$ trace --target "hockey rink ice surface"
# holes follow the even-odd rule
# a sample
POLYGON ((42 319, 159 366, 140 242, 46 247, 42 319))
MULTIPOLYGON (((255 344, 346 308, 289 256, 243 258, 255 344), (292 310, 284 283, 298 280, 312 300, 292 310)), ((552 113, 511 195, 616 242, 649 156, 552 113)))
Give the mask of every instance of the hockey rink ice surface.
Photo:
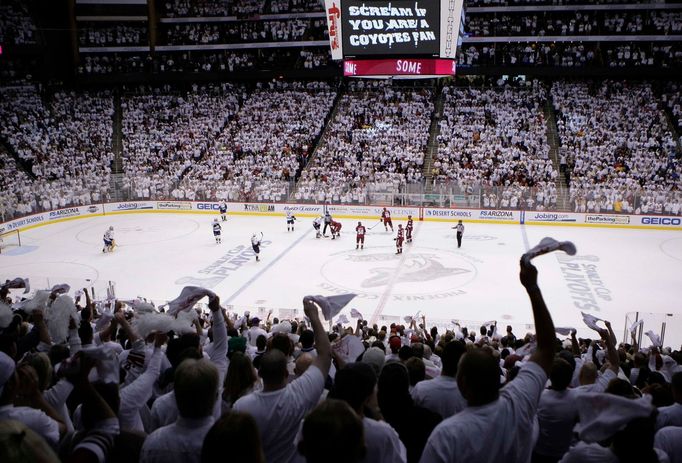
MULTIPOLYGON (((467 223, 462 248, 457 249, 453 222, 415 222, 414 243, 404 245, 404 254, 395 255, 394 235, 378 225, 367 233, 364 250, 355 250, 355 219, 340 219, 343 226, 340 239, 315 238, 311 218, 298 218, 295 232, 287 232, 284 217, 230 216, 223 224, 223 244, 215 244, 211 227, 214 215, 168 214, 126 214, 68 221, 21 232, 22 246, 8 249, 0 258, 0 278, 49 277, 54 284, 56 275, 66 280, 115 281, 116 297, 129 300, 140 295, 161 303, 177 296, 184 285, 198 285, 217 291, 223 303, 240 311, 259 308, 298 309, 305 294, 331 295, 351 292, 359 294, 344 311, 351 324, 350 307, 359 310, 366 319, 387 325, 419 311, 427 316, 427 323, 447 324, 455 318, 470 326, 495 319, 503 327, 510 323, 518 336, 532 320, 531 306, 518 278, 519 256, 546 236, 575 242, 579 253, 573 257, 557 252, 533 260, 539 271, 539 283, 557 327, 576 327, 583 336, 595 336, 581 321, 580 310, 611 321, 618 337, 622 339, 626 313, 637 311, 676 314, 674 326, 668 324, 665 344, 680 347, 676 337, 682 338, 682 235, 679 231, 638 230, 549 226, 528 226, 467 223), (117 247, 113 253, 102 254, 102 235, 110 225, 114 226, 117 247), (256 262, 250 244, 251 234, 263 232, 260 262, 256 262)), ((368 228, 377 222, 373 220, 363 222, 368 228)), ((645 329, 661 330, 657 327, 645 325, 645 329)))

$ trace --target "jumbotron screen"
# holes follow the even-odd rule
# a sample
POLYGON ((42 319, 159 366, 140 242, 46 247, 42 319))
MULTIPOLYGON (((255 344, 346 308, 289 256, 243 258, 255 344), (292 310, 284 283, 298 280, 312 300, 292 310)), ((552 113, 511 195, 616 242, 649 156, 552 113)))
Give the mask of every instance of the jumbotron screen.
POLYGON ((342 0, 341 20, 342 24, 344 57, 352 57, 373 56, 377 55, 422 56, 440 56, 440 0, 394 0, 390 1, 342 0))
POLYGON ((463 0, 324 0, 329 32, 329 36, 332 58, 338 60, 349 58, 359 59, 390 58, 438 58, 455 59, 463 13, 463 0))

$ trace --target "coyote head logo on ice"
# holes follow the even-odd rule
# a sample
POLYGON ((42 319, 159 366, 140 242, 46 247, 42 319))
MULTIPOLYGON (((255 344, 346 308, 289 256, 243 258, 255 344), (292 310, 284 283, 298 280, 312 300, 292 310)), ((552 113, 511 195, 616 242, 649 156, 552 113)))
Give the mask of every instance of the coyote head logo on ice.
POLYGON ((341 252, 336 254, 321 266, 320 273, 329 290, 352 292, 364 297, 380 297, 388 291, 392 297, 436 297, 451 293, 467 285, 476 279, 478 272, 476 265, 464 255, 453 251, 426 247, 412 247, 407 254, 395 255, 393 246, 382 246, 361 252, 356 250, 341 252))
POLYGON ((370 269, 368 272, 374 275, 361 282, 361 288, 371 288, 387 285, 395 277, 395 283, 418 282, 425 282, 449 276, 462 274, 471 272, 467 269, 458 267, 450 268, 446 267, 438 261, 435 255, 431 254, 419 254, 410 256, 396 276, 397 270, 393 267, 381 267, 370 269))

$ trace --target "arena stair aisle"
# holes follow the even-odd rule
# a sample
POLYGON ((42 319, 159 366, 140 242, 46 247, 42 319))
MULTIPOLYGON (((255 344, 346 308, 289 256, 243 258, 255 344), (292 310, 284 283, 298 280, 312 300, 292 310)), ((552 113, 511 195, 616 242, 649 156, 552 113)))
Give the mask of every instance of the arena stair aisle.
POLYGON ((431 193, 433 189, 433 171, 432 173, 434 155, 437 154, 438 146, 438 136, 440 132, 440 122, 443 112, 445 96, 440 88, 434 107, 434 112, 432 116, 431 125, 429 131, 429 138, 423 166, 423 175, 425 179, 426 193, 431 193))
MULTIPOLYGON (((325 121, 324 128, 315 142, 315 145, 303 168, 300 172, 304 171, 311 165, 317 154, 319 148, 325 145, 327 136, 331 128, 331 126, 337 115, 342 97, 345 92, 345 86, 341 83, 337 89, 337 94, 331 109, 328 114, 325 121)), ((296 180, 296 184, 289 191, 289 201, 295 202, 295 195, 298 189, 298 181, 302 175, 300 175, 296 180)))
POLYGON ((4 137, 0 137, 0 149, 1 149, 11 156, 19 168, 23 170, 32 180, 36 180, 36 177, 32 171, 30 163, 29 163, 20 157, 13 146, 4 139, 4 137))
POLYGON ((557 193, 557 205, 560 210, 567 210, 569 207, 569 194, 566 183, 566 177, 560 168, 560 143, 558 135, 556 120, 556 115, 551 94, 548 93, 547 99, 544 105, 543 111, 546 127, 547 140, 550 147, 549 155, 556 170, 559 174, 556 181, 557 193))
POLYGON ((112 137, 112 150, 114 157, 112 168, 112 173, 119 174, 123 172, 122 159, 122 137, 123 139, 122 130, 122 113, 120 92, 117 90, 114 94, 114 111, 112 123, 113 124, 112 137))

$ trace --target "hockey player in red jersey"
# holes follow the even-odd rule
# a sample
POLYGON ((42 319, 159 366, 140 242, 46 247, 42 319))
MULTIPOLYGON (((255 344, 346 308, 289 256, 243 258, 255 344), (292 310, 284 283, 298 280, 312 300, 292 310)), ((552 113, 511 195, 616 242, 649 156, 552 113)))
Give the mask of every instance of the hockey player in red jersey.
POLYGON ((333 220, 331 222, 331 226, 332 240, 339 237, 341 228, 342 228, 342 224, 333 220))
POLYGON ((402 224, 399 224, 398 228, 397 237, 393 239, 396 241, 396 246, 397 250, 396 254, 400 254, 402 253, 402 249, 404 237, 404 230, 402 226, 402 224))
POLYGON ((406 227, 406 242, 411 244, 412 240, 413 224, 413 220, 411 215, 408 215, 408 219, 406 227))
POLYGON ((385 230, 388 231, 388 227, 390 226, 391 230, 391 232, 393 232, 393 228, 390 211, 389 211, 384 206, 381 216, 381 218, 385 227, 385 230))
POLYGON ((361 222, 358 222, 358 224, 355 230, 356 230, 356 249, 361 248, 359 249, 364 249, 364 241, 366 230, 365 226, 363 226, 361 222))

